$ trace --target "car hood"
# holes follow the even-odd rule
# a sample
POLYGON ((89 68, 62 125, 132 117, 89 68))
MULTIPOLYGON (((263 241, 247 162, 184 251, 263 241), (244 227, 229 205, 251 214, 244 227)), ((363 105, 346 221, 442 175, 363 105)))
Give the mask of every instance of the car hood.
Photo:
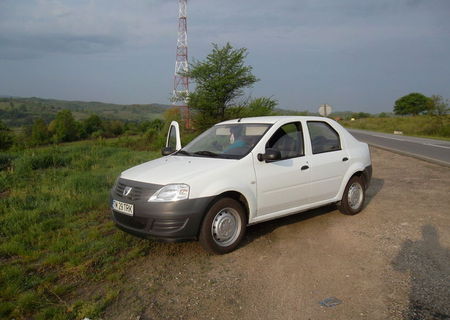
POLYGON ((210 172, 220 168, 221 169, 234 163, 240 160, 230 159, 223 159, 203 157, 177 156, 166 156, 136 166, 126 170, 120 174, 122 178, 146 183, 159 184, 163 185, 173 183, 188 183, 191 179, 200 175, 206 175, 210 172))

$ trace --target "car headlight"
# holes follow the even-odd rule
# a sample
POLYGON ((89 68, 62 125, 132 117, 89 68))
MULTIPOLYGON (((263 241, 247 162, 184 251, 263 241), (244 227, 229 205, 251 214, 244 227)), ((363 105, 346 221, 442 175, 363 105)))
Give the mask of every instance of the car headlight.
POLYGON ((187 184, 170 184, 163 187, 156 192, 149 198, 148 202, 167 202, 183 200, 189 198, 189 194, 190 188, 187 184))

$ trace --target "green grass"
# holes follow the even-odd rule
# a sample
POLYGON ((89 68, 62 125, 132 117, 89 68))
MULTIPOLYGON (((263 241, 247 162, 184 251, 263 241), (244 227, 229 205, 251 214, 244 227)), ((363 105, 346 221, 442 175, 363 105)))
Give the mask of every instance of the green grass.
POLYGON ((104 309, 118 294, 116 286, 128 264, 136 257, 147 253, 154 242, 131 237, 116 229, 110 219, 108 206, 109 192, 118 174, 127 168, 159 156, 156 152, 132 150, 121 146, 125 142, 116 140, 104 141, 89 141, 1 154, 0 173, 0 319, 77 319, 99 316, 104 309), (88 295, 82 291, 97 284, 99 288, 88 295))
POLYGON ((425 137, 450 140, 450 115, 441 117, 431 116, 400 117, 378 118, 364 118, 353 121, 347 120, 339 122, 347 128, 360 129, 389 133, 393 133, 395 131, 401 131, 406 135, 425 137))

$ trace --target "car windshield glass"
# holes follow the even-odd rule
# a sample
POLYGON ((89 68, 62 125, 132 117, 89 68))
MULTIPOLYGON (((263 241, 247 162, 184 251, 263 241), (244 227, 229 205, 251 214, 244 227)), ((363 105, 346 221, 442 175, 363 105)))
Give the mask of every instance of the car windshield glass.
POLYGON ((239 123, 235 124, 231 124, 217 125, 207 130, 176 154, 179 155, 183 155, 207 157, 239 159, 249 153, 261 138, 271 125, 269 124, 258 124, 239 123))

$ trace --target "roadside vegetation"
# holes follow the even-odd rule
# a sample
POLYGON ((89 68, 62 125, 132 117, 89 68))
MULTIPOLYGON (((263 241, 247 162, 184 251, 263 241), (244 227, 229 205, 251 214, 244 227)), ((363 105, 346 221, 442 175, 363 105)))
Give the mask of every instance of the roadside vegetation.
POLYGON ((396 100, 393 108, 394 114, 382 113, 377 116, 364 113, 356 113, 349 115, 341 120, 341 124, 348 128, 360 129, 390 133, 394 133, 394 131, 399 131, 406 135, 431 137, 433 138, 450 139, 450 127, 449 100, 444 100, 442 96, 436 95, 429 97, 419 93, 411 93, 396 100))
POLYGON ((117 296, 120 286, 116 286, 127 266, 134 257, 145 255, 153 243, 128 236, 115 229, 109 217, 108 193, 118 174, 124 169, 159 156, 156 152, 134 150, 126 147, 132 140, 123 139, 88 141, 2 153, 0 169, 0 318, 11 319, 78 319, 98 316, 109 302, 117 296), (85 292, 84 288, 97 288, 91 292, 85 292))
POLYGON ((353 120, 343 120, 339 123, 348 128, 359 129, 389 133, 394 133, 394 131, 401 131, 404 135, 419 136, 435 138, 450 139, 450 115, 439 117, 422 115, 424 116, 387 117, 375 117, 361 118, 353 120))

